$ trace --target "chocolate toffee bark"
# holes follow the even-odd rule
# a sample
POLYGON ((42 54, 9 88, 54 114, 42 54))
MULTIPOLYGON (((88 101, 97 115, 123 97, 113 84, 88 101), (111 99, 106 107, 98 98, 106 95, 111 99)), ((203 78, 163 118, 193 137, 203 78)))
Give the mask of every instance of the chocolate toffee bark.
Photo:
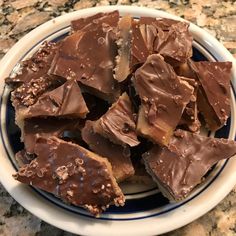
POLYGON ((230 86, 232 62, 209 62, 203 61, 201 62, 195 62, 191 64, 191 68, 196 74, 199 81, 200 85, 197 98, 198 107, 203 116, 208 128, 212 131, 214 131, 220 128, 225 125, 228 118, 230 114, 230 86))
POLYGON ((219 161, 225 159, 229 158, 236 154, 236 143, 232 140, 209 138, 185 131, 181 130, 177 130, 171 139, 168 147, 155 146, 150 151, 146 152, 143 156, 146 168, 149 173, 157 183, 164 195, 168 197, 171 200, 180 200, 188 196, 194 187, 201 183, 205 175, 210 168, 219 161))
POLYGON ((124 147, 113 143, 99 134, 94 132, 93 126, 94 122, 88 120, 82 130, 82 138, 88 145, 90 149, 99 155, 107 158, 110 163, 111 163, 112 167, 113 174, 117 181, 120 182, 124 181, 125 179, 129 178, 134 175, 134 170, 130 157, 130 152, 128 146, 124 147))
POLYGON ((131 73, 137 66, 145 62, 147 57, 148 57, 149 53, 148 49, 142 36, 141 30, 139 26, 139 23, 129 16, 125 16, 121 18, 118 27, 118 38, 117 43, 119 50, 118 49, 119 54, 116 59, 116 63, 115 74, 115 79, 120 82, 124 81, 131 73))
MULTIPOLYGON (((7 84, 13 88, 16 88, 24 84, 26 84, 26 85, 21 88, 25 88, 24 93, 31 96, 35 95, 35 93, 39 93, 42 89, 42 84, 45 83, 49 83, 52 79, 51 77, 47 75, 47 73, 51 65, 51 63, 54 57, 56 52, 58 49, 58 45, 57 43, 45 42, 42 46, 31 58, 26 60, 22 62, 22 67, 20 71, 14 77, 10 77, 6 78, 6 84, 7 84), (28 91, 27 86, 30 87, 28 83, 35 81, 36 82, 35 86, 31 83, 32 91, 28 91), (40 87, 38 88, 37 84, 40 77, 41 79, 40 87), (39 91, 36 89, 40 89, 39 91), (32 93, 33 91, 34 89, 34 93, 32 93)), ((17 93, 16 91, 16 97, 20 97, 20 93, 18 96, 17 94, 21 92, 20 91, 19 89, 17 93)))
POLYGON ((198 88, 198 84, 196 80, 190 78, 182 77, 181 75, 180 79, 187 82, 194 88, 194 92, 190 99, 190 101, 186 106, 184 110, 183 114, 179 123, 179 125, 180 125, 185 128, 192 132, 197 132, 200 130, 201 124, 198 118, 197 96, 198 88))
POLYGON ((107 25, 112 27, 116 27, 119 20, 119 12, 117 11, 112 11, 114 12, 104 13, 100 13, 84 18, 80 18, 71 22, 72 31, 84 30, 88 30, 92 29, 97 26, 95 25, 102 24, 107 25))
POLYGON ((95 122, 94 128, 95 132, 100 134, 114 143, 122 145, 126 145, 127 144, 132 147, 139 144, 136 133, 136 126, 132 109, 132 105, 127 93, 123 93, 119 98, 109 109, 102 117, 95 122))
POLYGON ((62 138, 64 133, 67 132, 72 132, 76 134, 81 130, 83 123, 83 121, 78 119, 73 120, 71 119, 65 119, 49 118, 43 119, 45 118, 34 118, 30 119, 26 119, 24 122, 23 135, 23 139, 25 147, 25 150, 29 153, 34 153, 35 146, 37 141, 37 138, 40 137, 48 138, 52 136, 56 136, 57 137, 62 138))
POLYGON ((138 133, 156 143, 163 145, 167 145, 173 132, 180 120, 183 112, 186 106, 189 102, 193 93, 194 88, 185 81, 181 80, 175 73, 172 67, 164 61, 160 55, 150 55, 145 64, 136 71, 133 80, 135 88, 140 97, 142 103, 139 111, 137 129, 138 133))
POLYGON ((64 79, 55 76, 51 76, 47 74, 54 56, 58 48, 58 45, 54 43, 45 43, 32 57, 24 62, 23 65, 22 71, 14 77, 6 79, 6 83, 14 89, 11 94, 11 99, 14 106, 16 110, 30 106, 34 104, 42 94, 46 92, 54 89, 63 83, 64 79))
POLYGON ((15 158, 18 165, 20 167, 25 166, 23 165, 28 164, 34 159, 35 159, 36 156, 34 154, 30 154, 25 150, 24 149, 20 151, 15 154, 15 158))
POLYGON ((100 24, 95 24, 92 30, 79 30, 65 38, 61 43, 61 45, 54 59, 50 70, 50 74, 57 75, 68 79, 70 78, 75 79, 82 84, 87 91, 103 99, 110 101, 114 101, 119 95, 119 87, 117 82, 113 76, 113 70, 117 53, 117 47, 115 41, 116 37, 112 27, 108 24, 103 24, 100 21, 100 24))
POLYGON ((65 83, 56 89, 46 93, 41 96, 35 104, 27 108, 17 110, 16 117, 17 122, 27 118, 38 117, 57 117, 80 118, 85 118, 87 113, 89 112, 80 90, 79 86, 75 80, 70 80, 65 83))
POLYGON ((170 62, 172 66, 176 66, 180 64, 181 63, 186 62, 188 58, 192 57, 192 46, 193 38, 189 32, 188 30, 189 26, 189 24, 184 22, 179 22, 176 24, 171 25, 169 30, 166 34, 160 31, 162 30, 158 28, 159 32, 158 34, 159 38, 155 43, 156 43, 154 50, 163 56, 164 56, 166 61, 170 62))
POLYGON ((47 138, 39 138, 35 148, 35 154, 38 156, 31 163, 23 166, 19 170, 14 176, 16 180, 33 186, 54 194, 65 201, 69 203, 83 207, 96 216, 97 216, 111 204, 119 206, 124 204, 124 197, 112 174, 112 169, 110 164, 106 158, 102 158, 98 155, 78 145, 63 141, 55 137, 47 138))

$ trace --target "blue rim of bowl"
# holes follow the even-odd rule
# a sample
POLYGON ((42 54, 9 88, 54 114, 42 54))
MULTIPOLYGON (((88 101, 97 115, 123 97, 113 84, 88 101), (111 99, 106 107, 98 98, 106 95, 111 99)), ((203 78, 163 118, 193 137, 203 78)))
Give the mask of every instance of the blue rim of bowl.
MULTIPOLYGON (((107 212, 103 213, 101 217, 96 219, 99 220, 122 221, 126 221, 142 219, 158 216, 167 213, 176 209, 184 205, 198 196, 208 188, 222 172, 229 160, 225 160, 222 165, 218 171, 210 181, 207 185, 206 185, 198 192, 192 196, 179 203, 173 204, 174 206, 167 207, 165 206, 162 208, 169 208, 162 211, 148 215, 138 217, 126 218, 111 218, 105 217, 105 215, 109 216, 109 214, 113 214, 120 215, 130 213, 130 214, 137 213, 141 213, 140 211, 124 212, 107 212)), ((93 216, 89 215, 86 211, 79 207, 73 206, 73 207, 72 210, 70 205, 67 205, 60 200, 55 197, 49 196, 50 194, 36 188, 32 187, 33 190, 39 194, 44 198, 50 202, 68 211, 90 218, 94 218, 93 216), (84 212, 77 211, 81 210, 84 212), (77 210, 73 209, 76 208, 77 210)), ((19 60, 14 67, 15 68, 17 64, 25 58, 32 50, 35 47, 42 44, 46 39, 55 34, 70 27, 71 26, 66 26, 46 36, 29 49, 19 60)), ((14 168, 17 170, 17 167, 14 162, 6 146, 5 141, 3 135, 2 127, 0 125, 0 133, 3 145, 8 157, 14 168)), ((205 48, 202 44, 195 40, 194 40, 197 44, 201 46, 205 51, 207 51, 216 62, 217 60, 213 54, 205 48)), ((1 95, 0 102, 0 107, 2 107, 2 99, 5 89, 4 85, 3 91, 1 95)), ((53 41, 58 40, 63 37, 67 33, 63 33, 65 34, 59 36, 55 39, 51 40, 53 41)), ((234 99, 236 98, 236 94, 233 86, 231 82, 231 87, 234 95, 234 99)), ((141 193, 148 192, 155 189, 150 189, 150 190, 139 192, 141 193)), ((229 127, 231 122, 229 117, 228 122, 229 127)), ((1 116, 1 109, 0 111, 0 118, 1 116)), ((146 213, 148 211, 141 211, 146 213)), ((131 196, 132 194, 126 194, 131 196)), ((228 135, 230 133, 227 133, 227 137, 228 135)))

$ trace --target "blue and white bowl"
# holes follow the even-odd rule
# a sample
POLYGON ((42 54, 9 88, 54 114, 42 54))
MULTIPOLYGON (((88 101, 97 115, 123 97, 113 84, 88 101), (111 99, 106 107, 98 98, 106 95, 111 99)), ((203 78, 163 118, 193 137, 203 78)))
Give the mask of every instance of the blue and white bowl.
MULTIPOLYGON (((17 166, 14 157, 14 153, 22 148, 20 141, 20 134, 19 130, 14 123, 14 110, 11 105, 9 95, 9 90, 4 84, 4 78, 15 72, 19 69, 19 62, 29 57, 38 50, 41 44, 45 41, 55 41, 61 39, 67 35, 70 29, 70 22, 75 19, 88 16, 100 12, 105 12, 118 9, 121 15, 129 14, 137 18, 141 16, 160 17, 172 18, 179 20, 183 19, 164 12, 146 8, 133 7, 127 6, 115 6, 113 7, 102 7, 86 9, 67 14, 52 20, 36 28, 20 40, 5 56, 0 63, 0 79, 1 77, 0 90, 1 97, 0 104, 0 114, 1 118, 0 133, 1 137, 0 146, 0 181, 15 200, 32 213, 47 222, 57 227, 70 232, 83 235, 133 235, 138 236, 151 235, 155 235, 167 232, 182 226, 194 220, 207 212, 217 204, 229 193, 236 183, 236 158, 234 157, 229 160, 223 161, 217 164, 207 177, 205 181, 195 189, 187 199, 177 203, 169 203, 160 193, 155 185, 125 184, 122 187, 126 195, 126 205, 120 208, 112 207, 99 218, 94 218, 81 208, 67 205, 52 195, 45 192, 20 183, 13 179, 12 174, 15 173, 17 166)), ((230 53, 213 37, 203 30, 190 23, 190 30, 194 38, 194 53, 193 58, 197 61, 201 60, 218 61, 232 61, 233 63, 231 90, 231 115, 225 127, 215 133, 207 134, 203 129, 202 134, 231 139, 235 138, 236 125, 235 121, 236 109, 235 105, 236 67, 234 59, 230 53)))

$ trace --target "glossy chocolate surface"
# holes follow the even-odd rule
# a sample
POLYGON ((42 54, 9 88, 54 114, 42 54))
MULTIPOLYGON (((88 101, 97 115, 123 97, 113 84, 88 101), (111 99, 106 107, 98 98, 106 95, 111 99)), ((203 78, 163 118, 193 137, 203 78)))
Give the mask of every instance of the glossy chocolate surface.
POLYGON ((135 146, 139 144, 136 133, 136 126, 133 114, 132 105, 127 93, 123 93, 119 98, 100 119, 95 122, 94 128, 95 132, 100 134, 105 137, 109 139, 114 143, 122 145, 128 144, 130 146, 135 146))
POLYGON ((156 143, 167 145, 171 135, 181 118, 184 109, 189 102, 193 93, 193 87, 186 82, 179 79, 170 65, 166 63, 160 55, 150 55, 143 66, 136 70, 135 75, 133 80, 135 88, 141 99, 142 103, 139 113, 137 130, 142 135, 150 139, 156 143))
POLYGON ((172 200, 180 200, 186 197, 194 187, 202 182, 204 176, 211 167, 219 161, 225 159, 229 158, 236 154, 236 143, 232 140, 210 138, 181 130, 177 130, 171 139, 168 147, 163 147, 155 146, 150 151, 146 152, 143 156, 147 171, 152 175, 153 179, 157 182, 164 194, 172 200))
POLYGON ((55 137, 47 138, 39 138, 35 148, 35 152, 38 157, 29 164, 22 167, 20 169, 15 176, 16 179, 54 194, 66 201, 72 204, 81 206, 89 210, 92 214, 97 215, 103 210, 105 210, 110 204, 114 203, 121 206, 124 202, 124 197, 113 177, 111 167, 108 161, 94 153, 93 153, 78 145, 63 141, 55 137))
POLYGON ((81 93, 81 91, 76 81, 71 79, 56 89, 46 93, 41 96, 36 103, 25 110, 20 111, 20 116, 22 111, 24 118, 41 117, 53 116, 56 117, 84 118, 85 118, 87 113, 89 112, 87 108, 86 104, 81 93))
POLYGON ((106 157, 111 164, 114 177, 115 177, 118 182, 121 182, 130 177, 134 175, 134 170, 130 157, 130 151, 129 147, 125 147, 113 143, 106 138, 99 134, 94 132, 93 125, 94 127, 94 122, 88 120, 85 125, 85 126, 82 130, 82 138, 88 145, 91 150, 103 157, 106 157))

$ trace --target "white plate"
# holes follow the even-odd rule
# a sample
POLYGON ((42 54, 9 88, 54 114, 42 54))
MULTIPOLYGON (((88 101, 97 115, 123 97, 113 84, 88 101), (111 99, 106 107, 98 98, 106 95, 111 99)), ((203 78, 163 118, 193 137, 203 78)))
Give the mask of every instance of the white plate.
MULTIPOLYGON (((21 184, 12 178, 12 174, 15 173, 13 151, 18 148, 19 142, 15 129, 12 123, 13 111, 9 103, 9 91, 4 85, 4 78, 13 72, 17 70, 19 61, 33 54, 45 40, 54 40, 68 32, 71 20, 101 12, 111 11, 117 9, 120 11, 121 15, 128 14, 135 16, 165 17, 180 20, 182 19, 164 12, 145 8, 126 6, 108 6, 81 10, 76 12, 70 13, 54 19, 36 28, 20 40, 5 56, 0 63, 0 74, 1 114, 0 171, 0 180, 11 196, 29 211, 43 220, 55 226, 64 230, 83 235, 142 235, 157 235, 180 227, 194 220, 204 214, 211 209, 229 193, 236 183, 236 159, 232 158, 228 161, 223 161, 218 164, 203 183, 186 199, 180 203, 163 205, 163 200, 157 190, 151 186, 122 186, 126 189, 127 197, 127 206, 123 208, 113 208, 106 213, 99 219, 92 218, 83 210, 77 207, 66 205, 51 195, 44 192, 36 190, 31 187, 21 184)), ((230 139, 234 139, 236 130, 235 119, 235 99, 233 88, 235 88, 236 74, 236 69, 235 62, 231 54, 214 38, 206 32, 191 23, 190 30, 194 38, 194 55, 195 59, 205 58, 212 61, 233 61, 233 77, 231 93, 231 121, 215 135, 218 137, 226 137, 230 139)))

